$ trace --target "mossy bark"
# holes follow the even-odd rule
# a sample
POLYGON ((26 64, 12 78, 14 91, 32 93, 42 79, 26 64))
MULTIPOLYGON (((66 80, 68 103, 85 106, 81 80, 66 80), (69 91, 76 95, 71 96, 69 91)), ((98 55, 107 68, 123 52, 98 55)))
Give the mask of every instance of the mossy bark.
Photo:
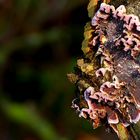
MULTIPOLYGON (((87 22, 86 26, 85 24, 84 35, 84 39, 82 43, 82 50, 84 54, 84 58, 78 59, 77 64, 77 66, 83 74, 84 73, 86 74, 82 75, 82 78, 79 71, 77 69, 76 74, 72 74, 74 73, 68 74, 68 76, 69 80, 77 86, 81 94, 82 93, 86 90, 85 89, 89 87, 91 82, 93 83, 95 87, 97 86, 98 88, 98 83, 100 83, 100 79, 96 79, 97 81, 93 80, 95 79, 95 75, 93 75, 93 71, 98 68, 100 64, 99 60, 97 60, 97 57, 92 57, 95 55, 94 48, 91 52, 90 49, 90 45, 93 45, 89 42, 92 40, 92 34, 94 31, 94 30, 91 25, 90 22, 87 22), (87 77, 86 75, 88 75, 88 79, 87 77)), ((140 1, 138 0, 90 0, 87 8, 89 17, 92 19, 92 18, 102 2, 110 4, 114 6, 115 7, 117 7, 121 5, 125 5, 126 9, 128 14, 134 14, 140 18, 140 1)), ((140 140, 140 122, 139 122, 136 124, 132 124, 127 127, 125 127, 121 122, 117 124, 110 124, 110 126, 118 136, 119 140, 140 140)), ((80 99, 79 97, 79 107, 81 108, 86 106, 84 103, 83 98, 82 94, 80 99)), ((105 75, 103 80, 108 81, 108 80, 110 77, 110 75, 108 74, 106 75, 105 75)))

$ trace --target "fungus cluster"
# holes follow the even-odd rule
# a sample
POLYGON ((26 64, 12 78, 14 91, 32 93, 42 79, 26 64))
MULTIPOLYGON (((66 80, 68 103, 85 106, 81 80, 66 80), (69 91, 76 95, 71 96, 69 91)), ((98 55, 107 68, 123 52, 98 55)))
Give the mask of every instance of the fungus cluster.
POLYGON ((103 46, 98 46, 103 49, 102 50, 103 54, 104 52, 103 48, 104 49, 109 49, 110 52, 117 49, 123 49, 126 53, 130 52, 132 57, 135 58, 140 55, 140 22, 138 17, 134 15, 128 15, 127 16, 125 7, 122 5, 120 6, 115 10, 114 6, 111 6, 104 3, 102 3, 100 7, 100 8, 92 19, 92 27, 93 27, 95 31, 93 35, 93 38, 92 43, 93 47, 98 44, 103 44, 103 46))
POLYGON ((122 123, 125 127, 133 123, 137 123, 140 119, 140 22, 138 17, 129 13, 129 16, 126 12, 125 6, 121 5, 116 10, 114 6, 102 3, 99 9, 96 13, 92 19, 90 27, 92 30, 91 34, 92 34, 88 44, 90 49, 85 53, 86 57, 77 62, 83 62, 77 65, 78 72, 74 73, 78 77, 76 82, 78 86, 81 86, 81 82, 86 83, 86 87, 82 87, 80 91, 83 94, 78 98, 73 101, 73 107, 79 112, 79 116, 84 118, 89 119, 93 122, 93 127, 95 128, 99 126, 103 123, 111 124, 115 124, 122 123), (82 106, 80 103, 80 101, 84 102, 82 106))

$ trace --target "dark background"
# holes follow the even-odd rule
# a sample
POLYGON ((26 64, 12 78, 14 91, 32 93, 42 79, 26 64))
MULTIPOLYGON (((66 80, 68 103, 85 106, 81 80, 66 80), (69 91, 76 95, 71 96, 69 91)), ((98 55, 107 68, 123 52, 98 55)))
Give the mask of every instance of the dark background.
POLYGON ((71 109, 71 102, 75 95, 75 86, 70 83, 67 79, 66 74, 73 71, 73 69, 76 64, 76 58, 82 55, 81 47, 81 43, 83 39, 83 31, 85 23, 90 20, 87 13, 87 8, 88 0, 0 0, 0 139, 3 140, 98 140, 115 139, 115 136, 108 133, 104 127, 101 127, 95 130, 92 129, 92 124, 85 120, 79 118, 75 111, 71 109))

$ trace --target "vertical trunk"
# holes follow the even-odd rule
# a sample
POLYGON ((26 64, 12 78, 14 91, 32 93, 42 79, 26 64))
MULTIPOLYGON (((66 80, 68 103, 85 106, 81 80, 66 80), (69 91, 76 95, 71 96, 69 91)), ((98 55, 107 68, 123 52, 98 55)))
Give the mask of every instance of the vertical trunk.
MULTIPOLYGON (((125 5, 126 9, 128 14, 133 14, 139 17, 140 19, 140 1, 138 0, 90 0, 88 7, 88 14, 91 19, 93 17, 93 13, 95 13, 98 9, 100 5, 101 2, 108 3, 115 6, 116 7, 120 6, 121 5, 125 5)), ((113 128, 113 129, 117 134, 120 140, 140 140, 140 120, 138 123, 134 124, 132 124, 128 127, 124 127, 124 126, 120 124, 110 126, 113 128)))

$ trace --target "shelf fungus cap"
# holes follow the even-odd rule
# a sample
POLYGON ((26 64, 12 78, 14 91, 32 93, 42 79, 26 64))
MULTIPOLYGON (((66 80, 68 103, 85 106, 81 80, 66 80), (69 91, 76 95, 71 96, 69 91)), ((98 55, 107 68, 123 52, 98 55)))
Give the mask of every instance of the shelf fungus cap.
POLYGON ((118 124, 119 123, 119 119, 117 113, 116 113, 112 111, 109 115, 108 113, 108 117, 107 120, 108 118, 108 123, 111 124, 118 124))

